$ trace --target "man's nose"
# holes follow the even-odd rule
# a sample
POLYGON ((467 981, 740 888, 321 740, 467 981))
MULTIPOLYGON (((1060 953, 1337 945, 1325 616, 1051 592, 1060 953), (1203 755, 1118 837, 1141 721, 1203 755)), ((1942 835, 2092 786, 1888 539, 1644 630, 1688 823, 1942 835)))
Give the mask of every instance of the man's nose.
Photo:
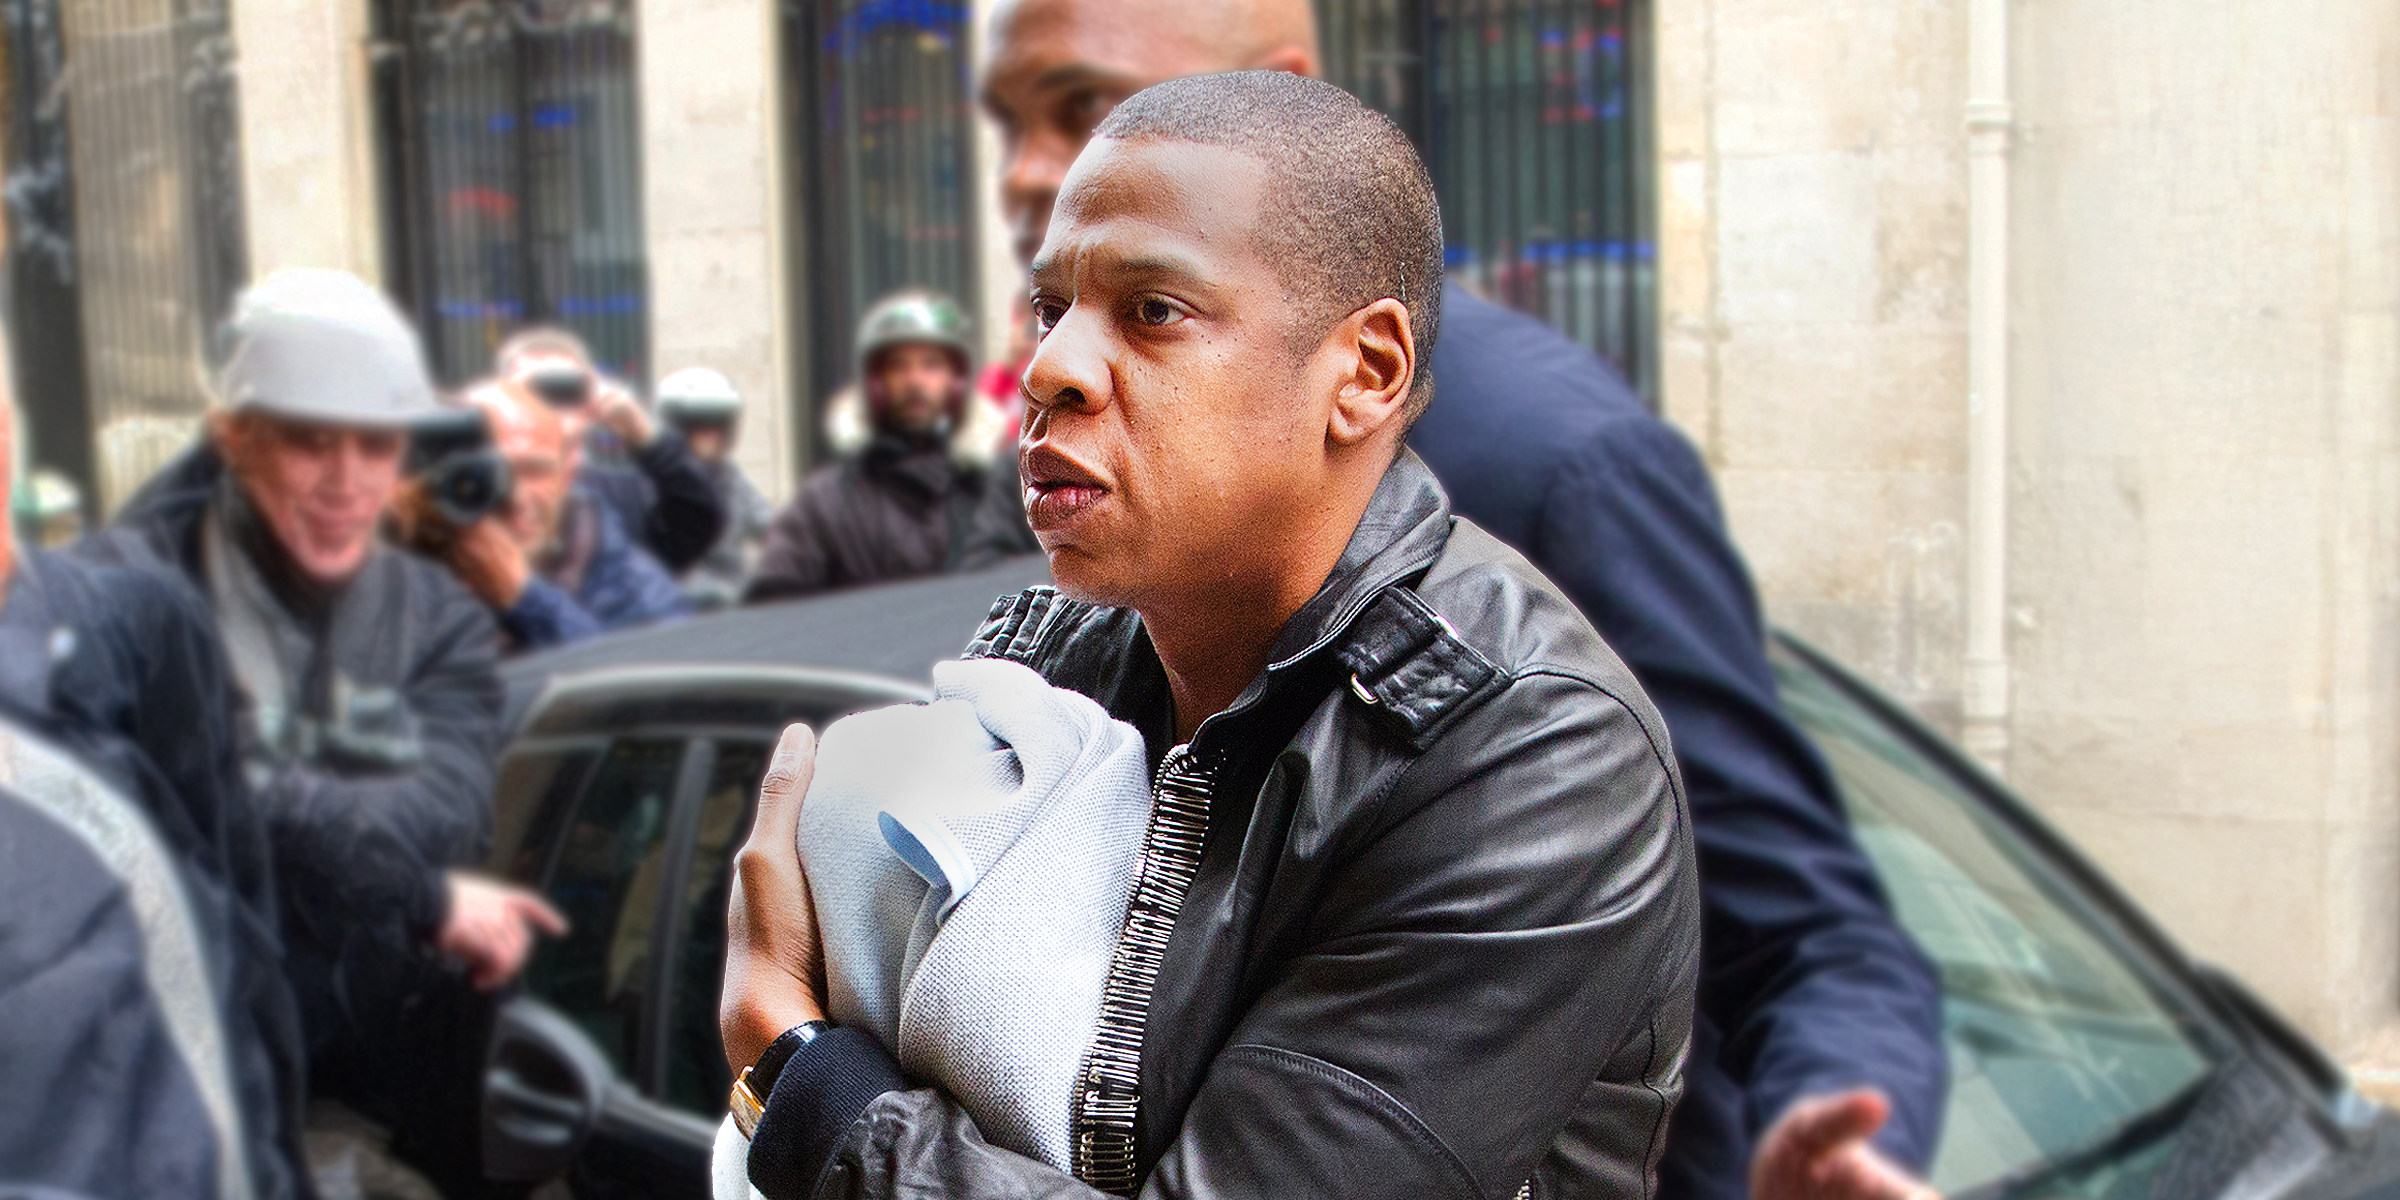
POLYGON ((1024 232, 1041 233, 1039 229, 1025 229, 1030 222, 1045 222, 1060 187, 1079 147, 1068 146, 1066 139, 1050 133, 1027 133, 1007 156, 1001 175, 1001 200, 1010 224, 1024 232))
POLYGON ((1104 410, 1112 400, 1111 373, 1097 321, 1072 308, 1041 338, 1020 382, 1027 403, 1037 416, 1050 416, 1054 410, 1092 415, 1104 410))
POLYGON ((337 439, 332 453, 327 458, 327 468, 324 481, 332 490, 348 491, 362 479, 364 465, 361 448, 353 438, 337 439))

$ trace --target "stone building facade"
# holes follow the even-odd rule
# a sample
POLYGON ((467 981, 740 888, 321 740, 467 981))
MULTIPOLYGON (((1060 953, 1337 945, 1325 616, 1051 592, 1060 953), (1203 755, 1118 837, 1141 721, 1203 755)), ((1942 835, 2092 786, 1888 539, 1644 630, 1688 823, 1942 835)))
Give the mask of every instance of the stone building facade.
POLYGON ((1983 715, 1986 755, 2198 954, 2226 964, 2354 1062, 2386 1061, 2400 994, 2400 219, 2400 8, 2373 0, 2192 6, 2161 0, 1658 0, 1664 410, 1705 447, 1771 612, 1956 730, 1975 717, 1965 697, 1972 590, 1973 326, 2001 330, 2001 408, 1998 614, 2006 689, 1983 715), (2005 142, 2003 303, 1975 303, 1970 101, 1983 99, 2005 142), (1973 59, 2002 52, 2004 93, 1974 96, 1973 59))

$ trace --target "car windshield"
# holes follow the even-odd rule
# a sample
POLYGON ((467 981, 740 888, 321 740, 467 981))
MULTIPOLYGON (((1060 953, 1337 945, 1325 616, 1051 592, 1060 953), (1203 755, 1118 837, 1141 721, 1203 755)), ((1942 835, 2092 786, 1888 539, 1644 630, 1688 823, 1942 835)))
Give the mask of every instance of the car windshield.
POLYGON ((1952 1078, 1944 1134, 1931 1168, 1932 1182, 1948 1195, 2014 1193, 2013 1181, 2040 1180, 2042 1196, 2148 1196, 2151 1177, 2170 1154, 2176 1116, 2216 1066, 2199 1028, 2174 1010, 2074 900, 2055 870, 1947 767, 1918 749, 1895 726, 1786 647, 1778 646, 1774 664, 1784 704, 1824 752, 1838 780, 1854 829, 1884 879, 1899 918, 1939 967, 1952 1078))

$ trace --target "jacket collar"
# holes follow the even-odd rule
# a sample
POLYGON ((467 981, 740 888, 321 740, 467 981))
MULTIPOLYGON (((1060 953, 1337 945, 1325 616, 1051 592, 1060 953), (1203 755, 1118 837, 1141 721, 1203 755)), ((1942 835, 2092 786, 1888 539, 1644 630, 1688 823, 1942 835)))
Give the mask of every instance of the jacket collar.
POLYGON ((1430 470, 1412 450, 1404 450, 1384 474, 1346 548, 1318 592, 1290 618, 1268 652, 1269 673, 1285 670, 1337 641, 1385 588, 1417 578, 1439 557, 1451 534, 1450 502, 1430 470))

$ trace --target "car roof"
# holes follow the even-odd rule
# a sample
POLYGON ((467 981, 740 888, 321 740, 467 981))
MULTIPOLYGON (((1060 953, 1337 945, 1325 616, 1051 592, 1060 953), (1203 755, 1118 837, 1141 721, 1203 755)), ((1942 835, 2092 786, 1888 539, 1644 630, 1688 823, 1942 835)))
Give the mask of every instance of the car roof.
POLYGON ((865 587, 700 617, 614 634, 511 661, 503 669, 513 711, 552 676, 620 668, 690 665, 801 666, 847 670, 917 682, 929 681, 933 663, 957 657, 997 599, 1050 581, 1046 557, 1034 553, 969 573, 865 587))

